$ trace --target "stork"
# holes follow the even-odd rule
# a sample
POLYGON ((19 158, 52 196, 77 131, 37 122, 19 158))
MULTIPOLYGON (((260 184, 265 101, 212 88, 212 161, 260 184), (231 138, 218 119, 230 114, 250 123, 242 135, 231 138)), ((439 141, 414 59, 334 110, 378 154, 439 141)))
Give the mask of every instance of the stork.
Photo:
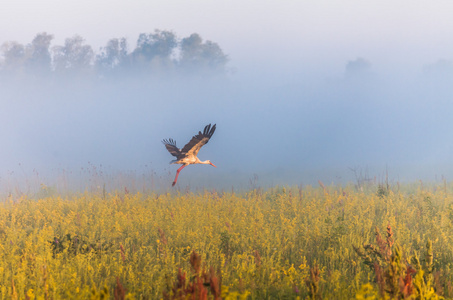
POLYGON ((168 139, 161 140, 170 154, 176 157, 178 159, 170 161, 170 164, 182 164, 182 166, 177 170, 175 179, 171 186, 175 186, 180 172, 183 168, 191 164, 209 164, 216 167, 210 160, 202 161, 197 157, 197 155, 202 146, 208 143, 214 132, 216 128, 216 123, 211 128, 211 124, 204 127, 203 134, 200 130, 197 135, 193 136, 191 140, 180 150, 176 145, 176 141, 172 139, 168 139))

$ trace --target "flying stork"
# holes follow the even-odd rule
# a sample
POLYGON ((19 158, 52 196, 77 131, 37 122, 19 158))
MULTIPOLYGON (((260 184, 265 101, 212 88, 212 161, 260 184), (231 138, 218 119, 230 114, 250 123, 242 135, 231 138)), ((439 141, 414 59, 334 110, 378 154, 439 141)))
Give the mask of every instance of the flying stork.
POLYGON ((182 166, 177 170, 175 179, 171 186, 175 186, 180 172, 183 168, 191 164, 209 164, 216 167, 210 160, 202 161, 197 157, 197 155, 202 146, 208 143, 214 132, 216 128, 216 123, 211 128, 211 124, 204 127, 203 134, 200 130, 197 135, 193 136, 191 140, 180 150, 176 145, 176 141, 172 139, 166 139, 162 140, 162 142, 171 155, 175 156, 178 159, 170 161, 170 164, 182 164, 182 166))

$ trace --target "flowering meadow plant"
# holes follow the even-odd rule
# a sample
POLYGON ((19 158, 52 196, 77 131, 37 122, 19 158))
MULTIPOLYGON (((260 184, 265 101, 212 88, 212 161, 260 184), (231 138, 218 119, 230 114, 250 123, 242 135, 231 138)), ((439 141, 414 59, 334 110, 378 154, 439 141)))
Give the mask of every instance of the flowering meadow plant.
POLYGON ((68 196, 52 193, 36 196, 6 197, 0 204, 0 299, 9 299, 211 299, 378 299, 383 298, 436 299, 453 297, 453 194, 452 187, 446 184, 428 187, 408 185, 382 188, 370 186, 363 190, 351 186, 279 187, 238 192, 174 192, 165 194, 120 192, 98 194, 89 192, 68 196))

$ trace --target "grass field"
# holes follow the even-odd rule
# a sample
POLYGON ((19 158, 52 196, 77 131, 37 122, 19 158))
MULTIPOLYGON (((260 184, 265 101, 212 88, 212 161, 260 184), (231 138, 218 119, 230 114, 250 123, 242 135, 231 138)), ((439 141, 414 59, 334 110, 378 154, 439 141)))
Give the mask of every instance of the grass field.
POLYGON ((163 194, 145 193, 129 193, 125 190, 112 193, 59 194, 44 186, 36 196, 5 197, 0 204, 0 295, 2 299, 162 299, 332 299, 370 299, 391 298, 424 299, 453 298, 453 185, 444 182, 427 186, 421 183, 387 186, 372 184, 364 186, 332 186, 278 187, 240 192, 174 192, 163 194))

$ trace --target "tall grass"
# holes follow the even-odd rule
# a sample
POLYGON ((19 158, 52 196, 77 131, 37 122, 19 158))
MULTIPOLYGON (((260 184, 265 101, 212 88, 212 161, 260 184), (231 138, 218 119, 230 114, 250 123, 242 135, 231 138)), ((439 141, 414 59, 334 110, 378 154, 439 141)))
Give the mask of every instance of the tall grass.
POLYGON ((392 259, 399 259, 402 279, 408 273, 415 285, 416 277, 423 272, 431 277, 422 282, 436 295, 453 298, 453 262, 453 186, 446 184, 426 186, 415 184, 395 187, 370 186, 359 190, 352 186, 291 187, 277 187, 264 190, 256 189, 241 193, 215 191, 156 194, 130 193, 126 190, 114 193, 86 193, 62 196, 56 192, 43 191, 36 199, 25 197, 9 197, 0 203, 0 298, 5 299, 62 299, 84 299, 106 297, 144 299, 176 298, 184 287, 184 295, 190 294, 189 286, 201 285, 192 278, 203 278, 207 297, 218 298, 209 288, 210 280, 217 282, 223 298, 276 299, 282 298, 345 299, 368 296, 385 297, 377 273, 387 274, 392 259), (371 262, 366 260, 366 246, 376 244, 376 229, 384 231, 391 226, 393 241, 386 259, 380 260, 368 252, 371 262), (193 258, 194 253, 199 256, 201 267, 194 271, 193 258), (426 262, 429 250, 432 254, 432 263, 426 262), (414 257, 418 257, 419 267, 415 262, 414 257), (413 272, 408 270, 407 265, 411 265, 413 272))

